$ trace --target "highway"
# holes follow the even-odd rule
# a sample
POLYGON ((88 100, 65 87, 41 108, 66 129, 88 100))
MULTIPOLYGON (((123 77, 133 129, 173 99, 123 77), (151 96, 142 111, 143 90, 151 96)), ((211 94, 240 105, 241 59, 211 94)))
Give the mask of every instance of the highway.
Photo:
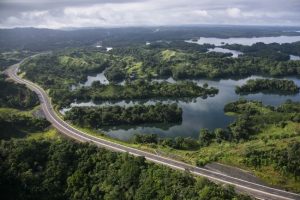
POLYGON ((199 176, 205 177, 215 182, 233 185, 238 190, 246 193, 256 198, 260 199, 281 200, 285 200, 300 199, 300 194, 293 193, 278 189, 262 185, 251 182, 214 171, 207 169, 190 165, 183 162, 178 161, 140 150, 129 147, 110 141, 93 136, 83 132, 75 128, 70 125, 57 115, 57 114, 54 110, 50 100, 47 93, 38 85, 27 80, 23 79, 17 75, 20 63, 18 63, 9 67, 5 72, 8 76, 16 82, 27 85, 26 86, 37 94, 41 103, 41 107, 46 117, 56 129, 57 129, 62 133, 76 140, 83 142, 88 142, 93 143, 98 146, 106 148, 114 151, 123 152, 127 152, 132 155, 137 156, 142 156, 146 158, 146 159, 155 163, 161 164, 172 168, 180 170, 189 170, 193 174, 199 176))

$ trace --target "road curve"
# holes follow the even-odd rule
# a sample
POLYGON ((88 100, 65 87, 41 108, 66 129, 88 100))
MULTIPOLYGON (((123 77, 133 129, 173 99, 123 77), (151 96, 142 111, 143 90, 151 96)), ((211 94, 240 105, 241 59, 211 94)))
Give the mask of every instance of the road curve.
POLYGON ((147 160, 173 168, 181 170, 189 170, 192 174, 204 177, 216 182, 233 185, 239 190, 247 193, 255 198, 273 200, 285 200, 300 199, 300 194, 298 194, 258 184, 241 179, 230 176, 214 171, 190 165, 183 162, 178 161, 140 150, 129 147, 90 135, 79 130, 73 127, 66 122, 57 115, 53 108, 50 100, 46 92, 42 88, 35 84, 27 80, 20 78, 17 74, 19 67, 20 63, 18 63, 9 67, 5 72, 10 78, 19 83, 24 84, 38 95, 43 110, 46 117, 51 123, 54 127, 64 134, 72 138, 82 142, 89 142, 93 143, 98 146, 106 148, 112 150, 122 152, 127 152, 135 156, 144 156, 147 160))

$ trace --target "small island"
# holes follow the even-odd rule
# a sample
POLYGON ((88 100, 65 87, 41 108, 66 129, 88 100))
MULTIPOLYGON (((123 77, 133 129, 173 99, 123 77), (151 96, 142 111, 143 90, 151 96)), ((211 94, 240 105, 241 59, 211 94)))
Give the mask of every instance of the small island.
POLYGON ((254 93, 259 93, 260 92, 268 94, 281 94, 286 95, 295 94, 299 93, 299 88, 292 80, 276 79, 255 79, 251 80, 248 80, 247 83, 241 86, 237 86, 235 92, 238 94, 242 94, 242 95, 254 93))
POLYGON ((55 101, 53 101, 61 107, 69 105, 68 101, 71 99, 79 101, 86 101, 91 100, 95 102, 119 100, 136 100, 156 98, 159 99, 182 99, 186 98, 189 99, 201 97, 202 98, 212 97, 218 93, 218 89, 214 87, 210 87, 206 84, 199 86, 195 83, 191 81, 181 81, 176 83, 160 82, 162 83, 154 82, 149 82, 140 80, 138 81, 133 81, 124 85, 111 84, 109 85, 104 85, 98 82, 94 82, 91 87, 80 88, 73 91, 55 91, 55 101))
POLYGON ((166 104, 158 103, 154 105, 136 105, 129 107, 115 106, 93 107, 73 107, 70 111, 66 112, 65 119, 70 121, 75 124, 84 127, 88 127, 99 128, 102 126, 120 125, 129 124, 134 125, 146 123, 178 123, 182 121, 182 110, 176 103, 170 104, 166 104))

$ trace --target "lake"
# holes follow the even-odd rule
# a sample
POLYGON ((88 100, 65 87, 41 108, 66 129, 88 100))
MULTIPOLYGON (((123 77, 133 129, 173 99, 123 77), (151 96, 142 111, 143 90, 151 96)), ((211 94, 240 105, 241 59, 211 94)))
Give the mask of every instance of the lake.
POLYGON ((216 46, 222 46, 226 44, 237 44, 246 45, 250 46, 256 43, 261 42, 266 43, 264 44, 277 43, 281 44, 284 43, 291 43, 295 42, 300 41, 300 36, 278 36, 276 37, 263 37, 239 38, 224 38, 226 39, 221 38, 217 38, 211 37, 212 38, 206 37, 201 37, 196 41, 190 40, 186 40, 186 42, 192 43, 196 43, 201 45, 206 44, 212 44, 216 46))
MULTIPOLYGON (((206 83, 219 89, 219 92, 216 96, 205 99, 199 98, 194 99, 190 102, 182 100, 174 101, 176 100, 160 100, 138 101, 128 101, 106 102, 102 102, 97 104, 93 102, 74 103, 70 106, 88 106, 111 105, 131 106, 137 104, 155 104, 156 102, 169 103, 177 102, 179 106, 183 109, 183 120, 181 124, 148 124, 137 126, 123 126, 105 127, 99 131, 106 133, 112 137, 123 140, 127 140, 137 133, 143 133, 148 134, 153 133, 157 134, 161 137, 176 137, 178 136, 198 138, 199 132, 201 128, 207 128, 211 130, 218 128, 224 128, 235 119, 225 115, 223 109, 225 104, 238 100, 241 96, 235 94, 235 86, 244 84, 247 80, 257 78, 263 78, 256 76, 252 76, 247 78, 238 80, 229 79, 213 80, 200 80, 194 81, 199 85, 206 83)), ((295 101, 300 101, 300 94, 287 96, 262 94, 261 92, 257 94, 253 94, 242 96, 245 99, 262 101, 265 104, 276 106, 284 102, 288 99, 295 101)), ((289 79, 294 81, 300 87, 300 79, 290 77, 289 79)), ((174 82, 176 81, 169 77, 168 82, 174 82)), ((161 79, 153 81, 162 81, 161 79)), ((66 107, 63 111, 67 111, 66 107)))
POLYGON ((295 60, 293 61, 300 60, 300 56, 290 55, 290 60, 295 60))
POLYGON ((214 48, 212 48, 208 49, 208 52, 213 52, 226 53, 230 53, 233 55, 230 57, 236 58, 240 55, 244 54, 243 53, 239 51, 226 49, 227 48, 216 47, 214 48))
MULTIPOLYGON (((71 86, 71 90, 74 90, 81 87, 89 87, 91 86, 93 82, 98 81, 102 84, 104 85, 108 85, 110 83, 106 77, 105 76, 105 71, 102 72, 98 74, 87 76, 87 78, 86 82, 77 84, 78 85, 73 85, 71 86)), ((125 84, 125 81, 123 81, 116 84, 123 85, 125 84)))
POLYGON ((106 72, 102 71, 104 72, 97 74, 94 76, 89 76, 88 75, 87 80, 84 84, 80 84, 80 86, 91 86, 94 81, 98 81, 102 84, 109 84, 109 82, 105 76, 104 73, 106 72))

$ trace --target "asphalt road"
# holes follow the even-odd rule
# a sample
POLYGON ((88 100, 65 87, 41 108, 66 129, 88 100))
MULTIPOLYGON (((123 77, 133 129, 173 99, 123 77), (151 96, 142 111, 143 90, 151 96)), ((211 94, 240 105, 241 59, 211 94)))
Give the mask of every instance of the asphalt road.
POLYGON ((205 177, 213 181, 224 184, 229 184, 234 186, 238 190, 246 193, 254 197, 259 199, 282 200, 300 199, 300 194, 293 193, 278 189, 258 184, 241 179, 230 176, 225 174, 210 170, 194 166, 181 162, 172 159, 136 149, 132 148, 110 141, 92 136, 77 129, 71 126, 57 115, 53 108, 50 100, 46 92, 42 88, 35 84, 27 80, 20 78, 17 74, 20 62, 8 68, 5 73, 12 79, 16 82, 24 84, 38 95, 42 108, 47 119, 51 122, 54 127, 64 134, 76 140, 83 142, 88 142, 93 143, 98 146, 106 148, 112 150, 122 152, 127 152, 135 156, 144 156, 147 160, 173 168, 180 170, 189 170, 192 174, 200 176, 205 177))

